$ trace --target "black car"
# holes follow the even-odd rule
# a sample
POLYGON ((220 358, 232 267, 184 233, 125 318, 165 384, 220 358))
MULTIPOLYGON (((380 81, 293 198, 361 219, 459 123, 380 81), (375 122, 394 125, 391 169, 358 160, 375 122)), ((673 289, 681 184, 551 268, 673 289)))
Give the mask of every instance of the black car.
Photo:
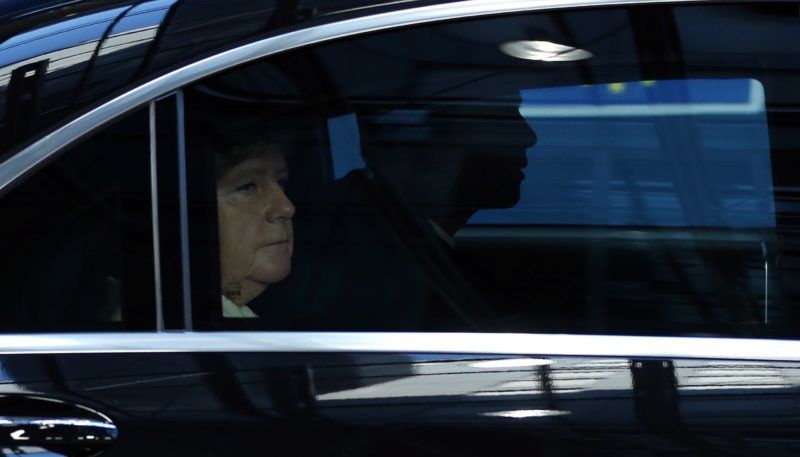
POLYGON ((799 2, 567 0, 380 1, 376 0, 30 0, 0 4, 0 447, 4 455, 262 455, 501 456, 680 455, 793 456, 800 453, 800 172, 800 6, 799 2))

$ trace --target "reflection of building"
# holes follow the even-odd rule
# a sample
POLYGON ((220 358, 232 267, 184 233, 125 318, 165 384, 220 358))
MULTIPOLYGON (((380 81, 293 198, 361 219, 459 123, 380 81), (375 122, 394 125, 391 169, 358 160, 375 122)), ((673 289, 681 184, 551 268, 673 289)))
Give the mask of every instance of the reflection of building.
POLYGON ((336 391, 327 391, 323 380, 317 380, 317 388, 321 391, 316 398, 321 402, 379 400, 425 397, 463 396, 475 399, 495 397, 502 401, 515 401, 521 399, 530 399, 543 395, 555 395, 565 398, 580 392, 614 391, 623 392, 631 389, 631 381, 628 369, 630 363, 624 359, 593 359, 571 358, 547 359, 517 358, 513 359, 497 359, 489 363, 484 360, 463 360, 420 362, 412 364, 413 375, 397 376, 388 375, 383 379, 365 386, 336 391))
POLYGON ((737 390, 753 389, 758 390, 790 388, 800 385, 800 370, 791 364, 778 364, 771 362, 740 362, 718 361, 687 361, 676 362, 676 370, 678 378, 678 389, 689 394, 690 391, 737 390))
POLYGON ((51 115, 80 101, 92 99, 120 81, 126 81, 136 73, 139 65, 155 40, 160 25, 174 0, 155 0, 77 17, 55 25, 44 26, 15 35, 0 43, 0 96, 5 97, 6 119, 0 119, 4 125, 6 145, 11 146, 30 133, 30 129, 42 127, 45 112, 51 115))
MULTIPOLYGON (((634 431, 643 424, 643 408, 656 408, 652 413, 656 417, 675 422, 674 426, 689 428, 726 421, 733 425, 762 425, 782 420, 780 415, 793 414, 800 381, 800 370, 793 363, 698 360, 679 360, 672 362, 651 361, 651 366, 665 367, 638 379, 643 385, 633 386, 633 360, 606 358, 563 358, 544 359, 528 358, 492 359, 490 364, 474 359, 417 362, 411 364, 413 374, 393 375, 391 366, 359 366, 365 386, 330 391, 337 377, 323 367, 313 370, 318 412, 324 416, 337 417, 341 414, 354 414, 355 407, 363 407, 362 413, 374 419, 377 411, 368 407, 381 405, 380 416, 390 422, 413 416, 415 421, 467 420, 471 417, 493 417, 497 419, 551 420, 566 415, 571 422, 592 423, 611 429, 634 431), (665 411, 658 411, 668 403, 675 408, 675 417, 664 418, 665 411), (654 388, 671 384, 677 389, 674 394, 654 388), (663 397, 665 404, 659 408, 657 399, 663 397), (638 398, 646 391, 651 391, 646 397, 638 398)), ((656 427, 667 426, 666 422, 649 424, 656 427)))

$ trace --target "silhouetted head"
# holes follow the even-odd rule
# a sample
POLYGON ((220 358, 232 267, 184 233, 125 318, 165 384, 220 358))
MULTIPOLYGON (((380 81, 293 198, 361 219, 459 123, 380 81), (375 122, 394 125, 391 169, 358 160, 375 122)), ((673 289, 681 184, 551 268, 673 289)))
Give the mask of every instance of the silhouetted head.
POLYGON ((437 220, 456 216, 464 222, 476 211, 482 209, 510 208, 520 199, 520 185, 524 178, 523 169, 527 164, 526 149, 536 144, 536 136, 519 114, 519 102, 512 104, 490 106, 460 105, 448 105, 445 109, 428 111, 409 109, 387 110, 365 119, 364 155, 369 166, 391 183, 399 193, 425 216, 437 220))

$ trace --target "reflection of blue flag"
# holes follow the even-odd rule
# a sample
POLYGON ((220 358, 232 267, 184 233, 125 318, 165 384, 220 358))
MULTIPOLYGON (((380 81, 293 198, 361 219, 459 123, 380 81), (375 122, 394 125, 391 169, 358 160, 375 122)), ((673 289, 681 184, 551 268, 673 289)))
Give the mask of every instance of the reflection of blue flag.
POLYGON ((757 81, 745 79, 726 79, 724 80, 674 80, 648 81, 594 85, 560 87, 526 90, 521 91, 524 106, 536 107, 553 106, 567 107, 574 106, 633 105, 690 105, 695 108, 704 105, 713 105, 726 106, 731 110, 737 110, 743 107, 750 107, 753 100, 761 101, 762 105, 751 107, 751 111, 763 108, 763 88, 757 81))
POLYGON ((555 224, 612 226, 767 228, 775 226, 769 142, 764 103, 763 87, 754 79, 730 80, 672 80, 523 90, 520 112, 538 135, 539 143, 528 151, 528 165, 519 203, 512 209, 480 211, 470 222, 474 224, 555 224))
POLYGON ((328 127, 333 163, 334 178, 338 179, 342 177, 352 170, 364 168, 365 164, 361 155, 360 138, 356 116, 355 114, 349 114, 328 119, 328 127))

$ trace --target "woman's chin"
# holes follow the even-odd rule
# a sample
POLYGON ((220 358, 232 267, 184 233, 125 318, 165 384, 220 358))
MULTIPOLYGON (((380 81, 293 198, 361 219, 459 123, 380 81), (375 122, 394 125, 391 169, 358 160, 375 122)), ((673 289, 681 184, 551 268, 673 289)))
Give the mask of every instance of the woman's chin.
POLYGON ((291 270, 291 263, 285 263, 287 264, 281 265, 273 264, 256 269, 250 277, 253 281, 263 284, 266 286, 279 282, 286 278, 289 274, 291 270))
POLYGON ((268 246, 258 250, 254 259, 255 268, 251 269, 250 279, 266 285, 274 284, 281 281, 287 277, 291 270, 291 265, 292 251, 290 242, 281 244, 268 246))

